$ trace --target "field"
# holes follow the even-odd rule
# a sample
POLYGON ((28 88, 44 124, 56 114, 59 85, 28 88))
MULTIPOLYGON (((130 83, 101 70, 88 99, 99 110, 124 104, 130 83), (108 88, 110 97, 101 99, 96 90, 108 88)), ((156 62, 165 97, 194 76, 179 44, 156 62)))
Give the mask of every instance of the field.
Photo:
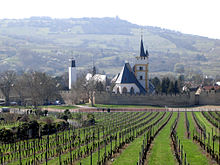
MULTIPOLYGON (((82 127, 70 126, 67 130, 44 136, 34 139, 23 140, 12 143, 1 143, 0 148, 0 163, 3 164, 56 164, 89 164, 127 165, 144 164, 154 165, 165 164, 173 165, 180 164, 200 165, 215 164, 220 164, 220 130, 219 126, 220 120, 220 112, 182 112, 164 111, 159 109, 151 110, 147 111, 137 112, 98 112, 90 113, 94 116, 96 123, 91 125, 82 127)), ((5 125, 1 123, 1 129, 5 125)), ((14 126, 17 123, 10 123, 14 126)), ((6 127, 10 127, 9 123, 6 127)), ((83 114, 89 115, 85 113, 79 113, 83 114)))

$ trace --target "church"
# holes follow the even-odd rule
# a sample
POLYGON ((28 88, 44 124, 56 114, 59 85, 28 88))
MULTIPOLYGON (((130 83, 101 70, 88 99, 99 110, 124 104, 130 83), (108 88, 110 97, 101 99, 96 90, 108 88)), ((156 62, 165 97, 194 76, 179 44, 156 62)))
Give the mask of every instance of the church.
POLYGON ((115 81, 115 85, 113 88, 113 93, 120 94, 130 93, 131 94, 141 94, 154 93, 154 87, 152 83, 150 82, 149 81, 149 54, 147 49, 146 52, 145 52, 143 44, 143 38, 141 35, 140 54, 140 55, 135 58, 135 63, 133 67, 128 63, 125 63, 120 73, 116 75, 113 79, 114 83, 115 81))

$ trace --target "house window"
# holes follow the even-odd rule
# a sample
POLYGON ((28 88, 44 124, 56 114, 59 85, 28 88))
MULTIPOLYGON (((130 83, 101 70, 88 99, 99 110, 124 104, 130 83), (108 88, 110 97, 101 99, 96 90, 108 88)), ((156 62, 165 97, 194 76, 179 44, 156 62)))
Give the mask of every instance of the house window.
POLYGON ((140 80, 143 80, 143 76, 140 76, 140 80))
POLYGON ((143 69, 142 65, 140 68, 139 66, 139 70, 142 71, 143 69))

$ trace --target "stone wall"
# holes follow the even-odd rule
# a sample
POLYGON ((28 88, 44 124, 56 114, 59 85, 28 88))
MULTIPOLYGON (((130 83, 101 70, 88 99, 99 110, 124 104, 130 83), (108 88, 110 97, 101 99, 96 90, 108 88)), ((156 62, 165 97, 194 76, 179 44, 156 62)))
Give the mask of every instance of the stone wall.
MULTIPOLYGON (((138 95, 132 94, 134 95, 126 94, 120 94, 100 93, 96 93, 95 96, 94 102, 97 104, 103 104, 124 105, 145 105, 166 106, 170 107, 169 106, 173 107, 178 106, 184 106, 205 105, 220 105, 220 92, 211 91, 209 92, 204 92, 204 91, 200 93, 202 94, 196 96, 194 92, 190 93, 191 94, 175 95, 149 95, 151 94, 145 95, 138 95)), ((61 94, 63 97, 64 101, 68 104, 73 104, 73 99, 71 95, 71 92, 62 92, 61 94)))
POLYGON ((199 98, 199 105, 220 105, 220 91, 218 92, 216 92, 213 90, 209 92, 200 92, 202 93, 198 96, 199 98))
POLYGON ((190 106, 195 105, 195 94, 193 93, 182 95, 137 95, 123 94, 119 94, 101 93, 96 93, 95 96, 95 103, 98 104, 106 104, 125 105, 146 105, 165 106, 190 106))

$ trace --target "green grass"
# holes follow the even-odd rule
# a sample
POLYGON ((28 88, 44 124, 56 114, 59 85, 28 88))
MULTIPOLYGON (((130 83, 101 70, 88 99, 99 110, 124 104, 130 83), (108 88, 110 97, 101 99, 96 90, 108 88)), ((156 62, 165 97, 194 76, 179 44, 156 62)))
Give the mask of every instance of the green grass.
MULTIPOLYGON (((129 145, 121 154, 119 157, 117 157, 113 163, 113 165, 125 165, 129 164, 131 165, 136 164, 139 158, 139 153, 141 149, 141 145, 143 144, 144 136, 143 134, 142 136, 141 136, 137 138, 131 143, 129 145)), ((161 117, 162 113, 159 114, 161 115, 159 115, 155 118, 149 123, 147 124, 149 125, 153 123, 161 117)))
MULTIPOLYGON (((141 108, 156 109, 161 109, 165 107, 153 106, 148 106, 134 105, 113 105, 99 104, 95 104, 95 107, 100 108, 141 108)), ((89 106, 91 106, 90 104, 89 106)))
MULTIPOLYGON (((55 105, 50 105, 46 106, 39 106, 39 108, 46 108, 61 109, 76 109, 79 107, 75 106, 69 106, 55 105)), ((0 106, 0 108, 6 107, 11 108, 16 108, 27 109, 31 109, 34 107, 30 106, 0 106)))
MULTIPOLYGON (((176 165, 177 163, 171 149, 170 128, 171 125, 174 121, 178 113, 174 112, 173 116, 164 128, 160 132, 154 140, 152 149, 147 157, 147 164, 152 165, 161 165, 165 164, 172 165, 176 165)), ((192 139, 193 133, 194 128, 195 128, 191 112, 187 112, 190 125, 191 138, 189 139, 186 138, 185 117, 184 113, 180 111, 180 117, 179 122, 177 128, 177 133, 184 147, 184 151, 187 155, 187 161, 192 165, 205 165, 212 164, 210 160, 201 152, 204 152, 199 145, 195 143, 192 139)), ((119 156, 115 158, 114 162, 111 162, 115 165, 123 165, 136 164, 139 157, 140 147, 143 143, 144 135, 141 135, 128 145, 119 156)), ((204 118, 200 112, 195 112, 199 120, 202 121, 207 128, 209 131, 213 126, 204 118)), ((107 120, 103 120, 99 122, 105 122, 111 120, 115 120, 116 117, 122 118, 126 116, 121 116, 121 114, 126 114, 121 112, 116 115, 112 115, 113 113, 105 113, 111 116, 104 118, 107 120)), ((82 164, 90 164, 90 156, 89 156, 81 160, 82 164)), ((54 157, 54 159, 50 160, 48 164, 59 164, 58 157, 54 157)), ((94 151, 93 156, 93 164, 97 164, 97 157, 98 153, 94 151)), ((62 154, 62 160, 69 158, 69 153, 64 153, 66 154, 62 154)), ((60 107, 66 107, 62 109, 70 109, 74 106, 54 106, 55 108, 60 107)), ((22 160, 22 164, 26 164, 24 163, 31 158, 25 158, 22 160)), ((103 156, 104 152, 104 148, 102 148, 100 156, 103 156)), ((110 149, 110 145, 108 143, 107 147, 107 151, 111 150, 110 149)), ((8 164, 18 164, 18 161, 16 161, 8 164)), ((152 121, 149 124, 154 122, 161 114, 152 121)), ((85 146, 81 146, 81 150, 83 151, 85 146)), ((97 113, 98 117, 102 118, 99 115, 103 113, 97 113)), ((80 136, 84 136, 83 133, 83 128, 80 136)), ((72 152, 78 152, 76 150, 72 152)), ((51 107, 50 105, 46 107, 51 107)), ((135 113, 140 113, 139 111, 135 113)), ((164 117, 166 118, 168 114, 164 117)), ((54 134, 50 136, 55 136, 54 134)), ((113 142, 114 147, 115 142, 113 142)), ((79 163, 78 161, 74 163, 79 163)), ((99 135, 102 137, 102 134, 99 135)), ((30 157, 33 158, 33 156, 30 157)))
MULTIPOLYGON (((207 136, 206 143, 208 143, 208 134, 209 132, 211 136, 212 133, 212 127, 213 129, 213 133, 214 135, 218 135, 218 132, 216 128, 203 116, 201 112, 195 112, 195 114, 200 121, 205 125, 206 129, 206 134, 207 136)), ((219 152, 219 146, 218 141, 215 141, 215 145, 214 148, 216 153, 219 152)), ((211 145, 212 143, 212 138, 210 138, 211 140, 211 145)))
POLYGON ((190 165, 208 165, 209 163, 209 162, 206 156, 202 154, 202 152, 199 146, 200 145, 195 144, 192 139, 192 133, 194 128, 193 125, 194 124, 192 120, 192 114, 190 113, 188 113, 188 117, 190 125, 191 139, 187 139, 185 132, 186 132, 185 120, 184 113, 180 113, 180 116, 179 121, 177 127, 177 133, 179 139, 180 139, 182 146, 183 144, 183 149, 186 154, 187 154, 187 160, 190 165))
POLYGON ((4 128, 9 129, 13 127, 15 127, 19 126, 20 123, 18 122, 14 122, 16 123, 8 124, 0 124, 0 129, 4 128))
POLYGON ((133 141, 129 146, 129 147, 124 150, 120 156, 119 158, 114 161, 113 165, 126 165, 131 164, 129 165, 136 164, 137 162, 139 157, 140 147, 143 143, 144 136, 142 136, 138 138, 133 141))
MULTIPOLYGON (((98 159, 98 152, 96 151, 97 152, 93 152, 93 154, 92 158, 93 164, 96 164, 98 159)), ((83 159, 81 159, 81 162, 83 164, 90 164, 91 157, 89 156, 83 159)), ((51 164, 55 164, 57 162, 58 158, 53 159, 55 160, 48 162, 51 164)), ((106 147, 107 152, 110 152, 110 142, 106 147)), ((104 155, 104 148, 101 148, 100 153, 100 155, 104 155)), ((162 113, 158 115, 152 122, 159 118, 159 116, 163 115, 162 114, 162 113)), ((114 149, 115 141, 115 140, 113 140, 112 145, 113 143, 113 147, 114 149)), ((65 158, 67 158, 69 154, 65 154, 65 158)), ((119 143, 119 139, 117 139, 117 144, 119 143)), ((75 163, 77 164, 81 163, 78 161, 78 162, 75 163)), ((101 132, 100 137, 102 137, 102 133, 101 132)), ((83 147, 79 148, 83 151, 83 149, 82 149, 83 147)), ((136 158, 134 162, 137 161, 136 158)), ((148 115, 147 113, 145 116, 148 115)), ((135 157, 138 158, 138 157, 139 156, 135 157)), ((129 113, 131 112, 126 112, 129 113)), ((140 113, 139 111, 138 113, 140 113)), ((118 135, 119 137, 119 134, 118 135)), ((63 159, 63 156, 62 157, 63 159)))
POLYGON ((32 109, 32 106, 0 106, 0 108, 6 107, 11 108, 15 108, 28 109, 32 109))
MULTIPOLYGON (((98 159, 98 152, 96 151, 97 152, 93 152, 93 154, 92 158, 93 164, 96 164, 98 159)), ((91 157, 89 156, 83 159, 81 159, 82 164, 90 164, 90 159, 91 157)), ((59 158, 57 157, 49 161, 49 164, 59 164, 58 160, 59 158)), ((69 158, 69 153, 64 153, 66 154, 62 154, 62 160, 64 160, 68 158, 69 158)), ((106 146, 107 152, 110 151, 110 143, 106 146)), ((100 153, 100 155, 103 155, 104 153, 104 148, 101 148, 100 153)), ((84 148, 87 146, 83 145, 85 146, 81 146, 80 149, 83 153, 84 152, 84 148)), ((78 149, 77 149, 72 152, 76 152, 77 154, 78 149)), ((103 135, 101 131, 100 136, 101 138, 103 135)), ((113 142, 113 148, 115 144, 115 143, 114 139, 113 142)), ((78 161, 74 163, 78 164, 81 162, 78 161)), ((89 145, 91 148, 92 143, 90 143, 89 145)), ((119 141, 119 139, 116 140, 118 141, 117 144, 119 141)), ((121 113, 119 114, 123 114, 125 113, 121 113)), ((131 114, 130 111, 129 114, 131 114)), ((139 111, 138 113, 140 113, 139 111)), ((148 115, 147 113, 146 115, 148 115)))
POLYGON ((76 109, 79 107, 75 106, 67 106, 53 105, 50 105, 46 106, 39 106, 42 108, 46 108, 59 109, 76 109))
POLYGON ((149 156, 148 163, 146 164, 153 165, 160 165, 165 163, 162 162, 167 162, 164 164, 173 165, 174 165, 178 164, 173 155, 171 150, 170 129, 170 128, 172 124, 176 118, 177 117, 177 113, 174 113, 172 117, 165 127, 163 128, 156 138, 153 143, 153 147, 151 151, 150 150, 150 155, 147 156, 149 156))

